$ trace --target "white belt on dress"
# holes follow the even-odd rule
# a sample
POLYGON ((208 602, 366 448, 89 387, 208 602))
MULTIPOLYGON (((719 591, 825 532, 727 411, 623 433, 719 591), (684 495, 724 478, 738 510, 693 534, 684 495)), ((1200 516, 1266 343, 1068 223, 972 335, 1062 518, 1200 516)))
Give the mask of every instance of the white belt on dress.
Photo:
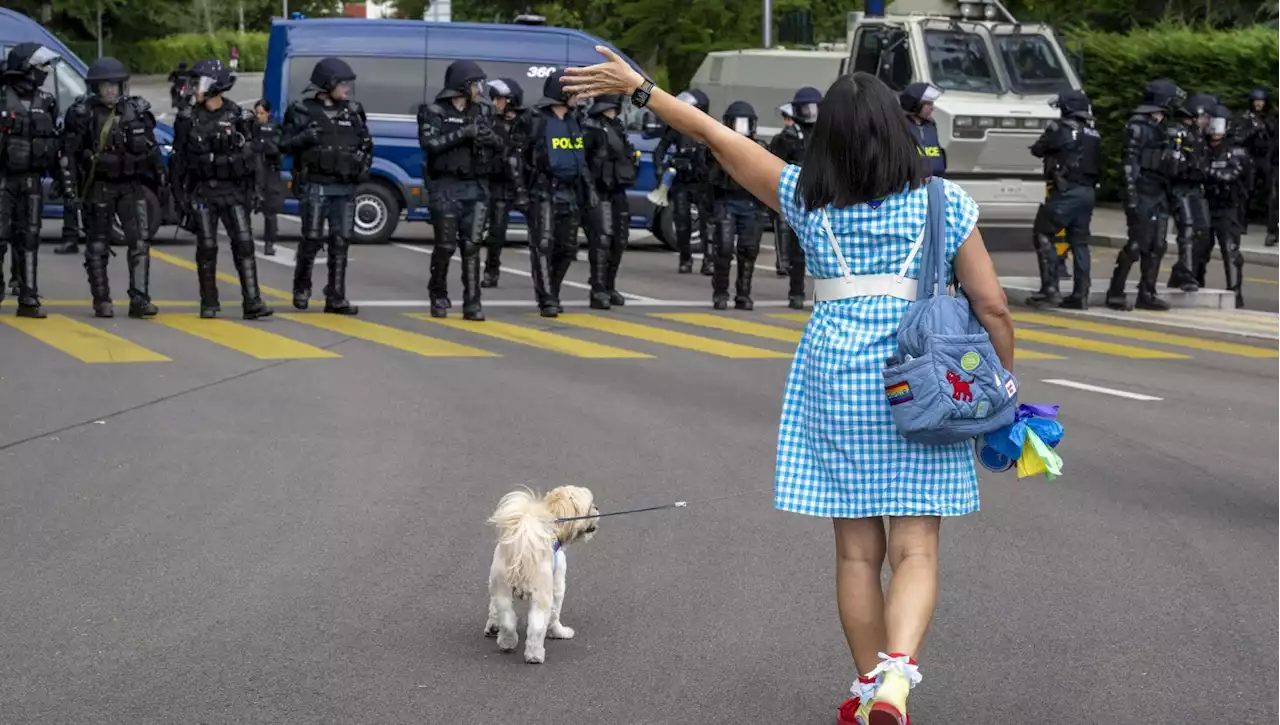
POLYGON ((894 274, 880 274, 876 275, 853 275, 824 279, 814 279, 814 302, 832 301, 861 297, 886 296, 912 301, 917 300, 917 280, 904 277, 894 274))

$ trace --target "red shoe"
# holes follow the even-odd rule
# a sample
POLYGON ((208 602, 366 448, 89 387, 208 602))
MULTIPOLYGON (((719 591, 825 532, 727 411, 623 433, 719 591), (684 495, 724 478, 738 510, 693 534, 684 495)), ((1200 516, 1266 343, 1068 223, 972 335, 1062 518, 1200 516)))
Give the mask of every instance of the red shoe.
POLYGON ((860 698, 856 697, 852 697, 845 701, 838 709, 837 721, 837 725, 867 725, 864 716, 859 714, 859 710, 865 710, 862 706, 860 698))

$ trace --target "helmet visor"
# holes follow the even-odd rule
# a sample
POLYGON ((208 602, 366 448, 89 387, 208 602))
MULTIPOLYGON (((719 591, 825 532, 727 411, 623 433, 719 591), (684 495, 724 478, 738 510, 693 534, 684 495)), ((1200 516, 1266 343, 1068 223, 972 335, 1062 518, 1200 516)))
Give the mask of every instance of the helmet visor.
POLYGON ((39 68, 47 66, 60 58, 58 54, 50 49, 42 46, 35 51, 31 56, 28 62, 33 67, 39 68))
POLYGON ((794 118, 795 113, 793 107, 791 103, 787 103, 782 105, 778 107, 779 112, 784 116, 794 118))
POLYGON ((931 84, 926 84, 925 88, 922 92, 920 100, 922 104, 935 103, 943 93, 941 89, 931 84))
POLYGON ((812 123, 816 122, 818 115, 818 104, 814 103, 803 103, 794 106, 795 118, 806 123, 812 123))
POLYGON ((731 128, 737 133, 744 136, 750 135, 751 129, 751 119, 744 117, 736 117, 732 119, 731 128))
POLYGON ((198 98, 205 98, 213 94, 217 84, 216 78, 207 76, 199 76, 196 80, 194 91, 198 98))
POLYGON ((698 106, 698 98, 688 91, 684 91, 676 96, 677 100, 692 106, 698 106))
POLYGON ((510 97, 512 93, 510 88, 506 82, 500 79, 495 79, 487 82, 487 86, 491 90, 493 95, 500 97, 510 97))
POLYGON ((1225 135, 1227 127, 1227 119, 1219 117, 1216 117, 1209 120, 1208 125, 1208 132, 1210 135, 1219 136, 1225 135))

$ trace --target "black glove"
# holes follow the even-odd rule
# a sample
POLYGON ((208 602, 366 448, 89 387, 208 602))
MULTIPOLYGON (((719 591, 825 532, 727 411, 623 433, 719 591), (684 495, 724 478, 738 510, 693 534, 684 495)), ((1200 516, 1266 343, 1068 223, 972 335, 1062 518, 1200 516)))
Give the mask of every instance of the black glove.
POLYGON ((496 147, 501 146, 501 140, 493 129, 486 124, 477 124, 476 140, 482 144, 496 147))
POLYGON ((256 193, 252 195, 251 204, 251 213, 262 213, 264 206, 264 201, 262 195, 256 193))
POLYGON ((527 191, 522 189, 517 191, 516 191, 513 205, 516 209, 527 216, 531 201, 527 191))
POLYGON ((172 194, 171 187, 165 184, 159 186, 157 195, 160 206, 162 210, 167 210, 172 208, 173 199, 172 194))
POLYGON ((316 123, 312 122, 300 135, 300 139, 305 143, 309 145, 316 145, 321 141, 322 135, 320 128, 316 123))

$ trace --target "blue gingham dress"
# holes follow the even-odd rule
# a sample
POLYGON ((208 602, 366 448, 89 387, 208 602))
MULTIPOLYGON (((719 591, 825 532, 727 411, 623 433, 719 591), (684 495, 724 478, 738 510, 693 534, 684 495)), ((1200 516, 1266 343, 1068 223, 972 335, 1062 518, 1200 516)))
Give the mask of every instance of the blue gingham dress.
MULTIPOLYGON (((821 517, 846 518, 923 515, 956 516, 976 511, 980 505, 972 442, 943 446, 926 446, 904 440, 893 423, 881 376, 885 360, 895 354, 898 324, 910 303, 894 297, 864 297, 816 303, 795 355, 785 389, 776 460, 775 508, 821 517)), ((827 207, 832 228, 853 275, 896 274, 925 225, 928 192, 923 187, 886 198, 876 209, 867 203, 844 209, 827 207)), ((797 196, 800 167, 788 164, 782 172, 779 187, 781 214, 795 231, 803 249, 809 274, 819 279, 841 277, 832 245, 822 226, 821 211, 806 211, 797 196)), ((971 197, 956 185, 946 180, 946 251, 949 264, 978 221, 978 207, 971 197)), ((918 278, 919 254, 908 271, 908 277, 918 278)))

